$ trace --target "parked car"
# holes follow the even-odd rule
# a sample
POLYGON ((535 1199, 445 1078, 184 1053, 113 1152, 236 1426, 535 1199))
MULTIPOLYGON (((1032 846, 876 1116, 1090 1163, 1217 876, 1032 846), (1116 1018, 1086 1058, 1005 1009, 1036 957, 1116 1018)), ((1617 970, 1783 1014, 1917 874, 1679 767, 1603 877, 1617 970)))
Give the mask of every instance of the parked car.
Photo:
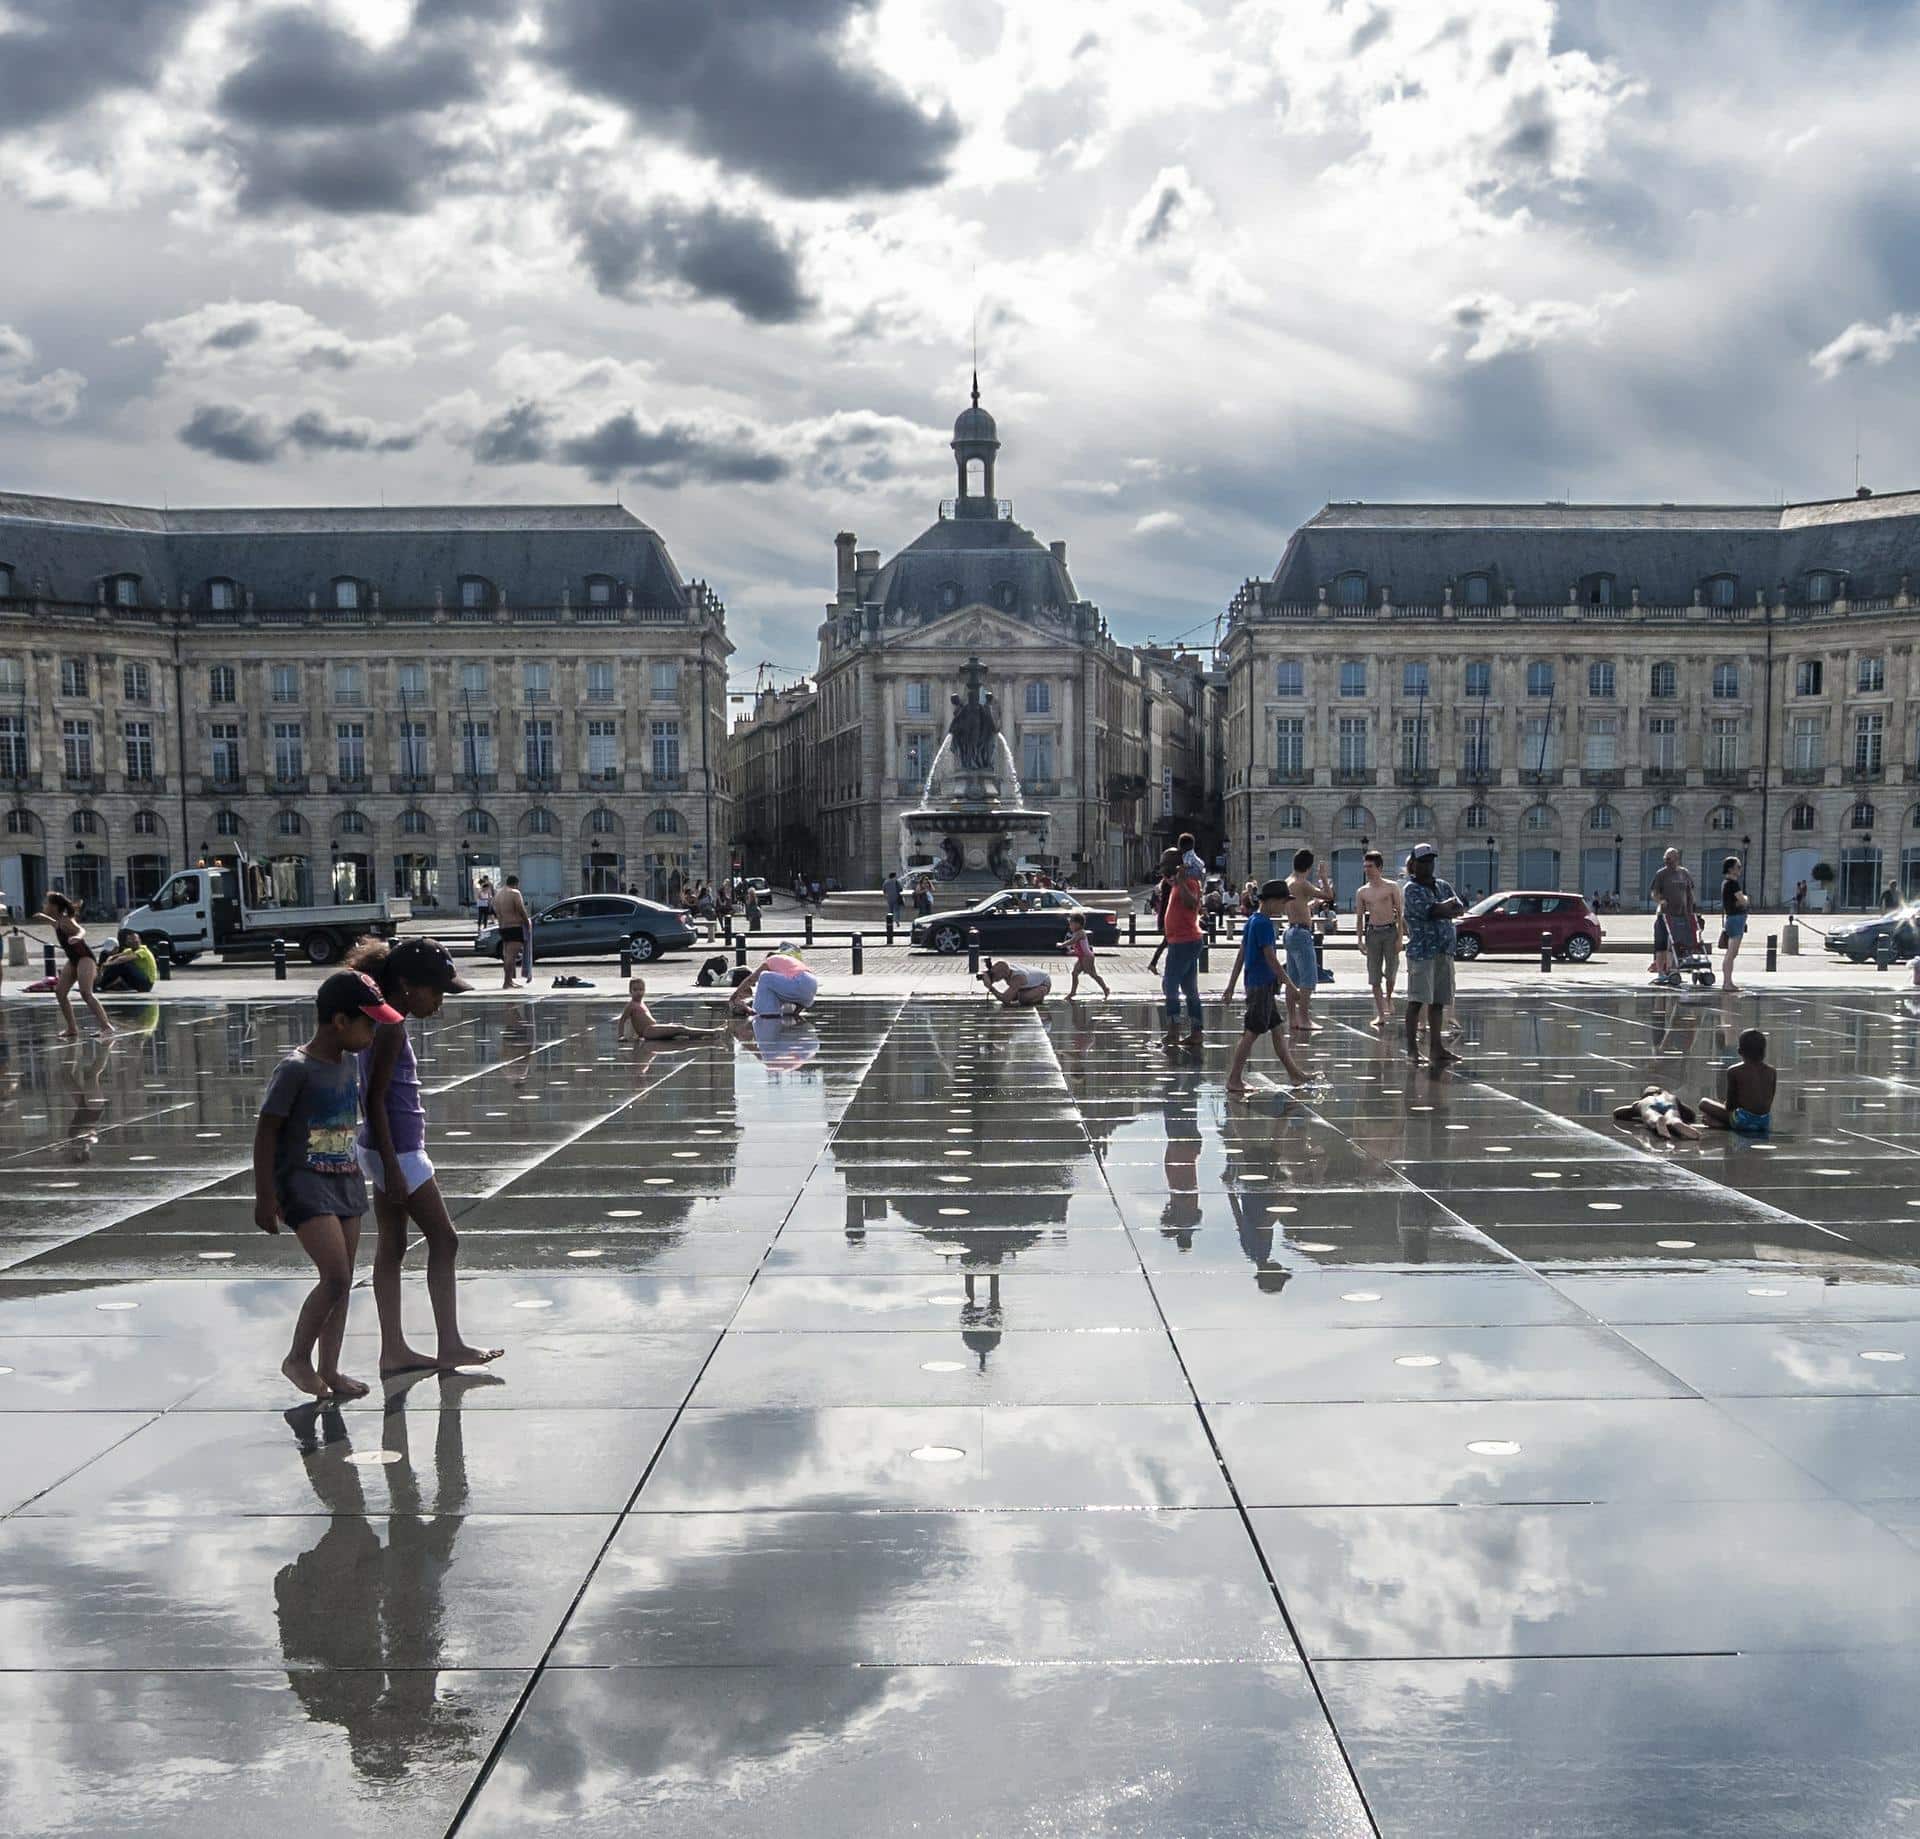
MULTIPOLYGON (((599 894, 564 900, 534 916, 533 951, 536 963, 551 958, 616 955, 626 945, 637 962, 647 962, 670 950, 691 948, 697 936, 682 913, 659 903, 627 895, 599 894)), ((475 938, 474 954, 498 959, 502 953, 498 924, 490 924, 475 938)))
POLYGON ((1881 936, 1891 936, 1894 960, 1901 961, 1913 957, 1920 948, 1920 902, 1834 928, 1826 935, 1826 946, 1858 964, 1874 961, 1881 936))
POLYGON ((1582 894, 1556 891, 1523 891, 1493 893, 1471 907, 1456 923, 1456 957, 1469 960, 1486 952, 1539 952, 1543 933, 1551 934, 1554 954, 1577 964, 1589 960, 1605 936, 1582 894))
POLYGON ((1114 946, 1118 940, 1118 919, 1109 911, 1085 907, 1070 895, 1059 890, 1004 889, 971 907, 933 913, 916 920, 909 935, 912 947, 952 954, 966 950, 969 929, 977 929, 983 949, 1057 950, 1065 940, 1068 919, 1077 912, 1085 918, 1090 938, 1096 946, 1114 946))

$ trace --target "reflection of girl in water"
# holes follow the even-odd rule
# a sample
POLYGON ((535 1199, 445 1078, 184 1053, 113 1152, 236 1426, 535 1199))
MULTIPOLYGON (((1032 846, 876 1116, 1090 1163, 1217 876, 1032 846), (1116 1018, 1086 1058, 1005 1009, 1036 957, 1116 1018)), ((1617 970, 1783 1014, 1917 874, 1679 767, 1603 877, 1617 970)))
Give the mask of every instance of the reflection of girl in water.
POLYGON ((97 1043, 89 1051, 84 1073, 78 1062, 68 1063, 64 1070, 76 1102, 66 1133, 65 1154, 68 1161, 77 1164, 91 1162, 100 1130, 109 1102, 98 1085, 107 1062, 108 1050, 104 1043, 97 1043))

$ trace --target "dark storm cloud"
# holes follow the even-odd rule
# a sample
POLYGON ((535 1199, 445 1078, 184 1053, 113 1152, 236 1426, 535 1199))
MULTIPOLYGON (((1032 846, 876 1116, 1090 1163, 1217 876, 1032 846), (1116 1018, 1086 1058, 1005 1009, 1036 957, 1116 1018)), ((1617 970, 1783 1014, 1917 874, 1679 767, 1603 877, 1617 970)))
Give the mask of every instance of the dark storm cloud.
POLYGON ((1515 99, 1508 112, 1508 130, 1499 144, 1500 153, 1522 164, 1544 165, 1550 162, 1558 145, 1558 129, 1545 94, 1537 90, 1515 99))
POLYGON ((57 5, 30 5, 8 9, 21 24, 0 26, 0 137, 64 117, 113 90, 149 87, 197 5, 197 0, 63 0, 57 5))
POLYGON ((421 438, 416 430, 379 430, 370 424, 335 421, 325 410, 307 409, 278 426, 266 415, 233 405, 203 404, 178 431, 178 439, 187 446, 236 463, 261 466, 279 460, 290 447, 304 453, 344 452, 385 453, 410 451, 421 438))
POLYGON ((623 105, 643 132, 662 133, 794 196, 836 196, 868 190, 899 191, 935 184, 944 177, 961 128, 949 108, 926 116, 907 94, 852 53, 845 42, 848 24, 871 9, 873 0, 550 0, 542 55, 580 89, 623 105))
POLYGON ((553 456, 563 463, 582 467, 593 480, 604 482, 630 472, 665 484, 688 478, 726 483, 770 483, 787 475, 787 461, 743 442, 716 441, 683 423, 666 422, 655 428, 644 427, 629 409, 609 417, 594 430, 559 441, 553 456))
POLYGON ((339 129, 383 123, 400 116, 437 110, 478 95, 477 76, 467 50, 451 43, 408 39, 377 53, 358 38, 304 12, 288 8, 265 15, 249 34, 249 58, 223 81, 216 95, 216 109, 231 121, 277 133, 290 128, 339 129))
POLYGON ((795 252, 763 216, 709 205, 695 212, 667 204, 637 214, 614 201, 604 200, 575 214, 573 225, 581 255, 601 293, 629 299, 657 281, 680 284, 699 297, 724 301, 750 320, 765 324, 790 322, 804 317, 814 304, 801 286, 795 252))
POLYGON ((523 0, 416 0, 412 17, 415 28, 443 23, 473 23, 504 24, 516 18, 523 9, 523 0))
POLYGON ((226 141, 226 151, 242 172, 237 204, 243 215, 268 215, 291 207, 341 214, 419 214, 433 204, 433 185, 453 160, 453 150, 404 125, 390 125, 377 134, 349 131, 332 134, 300 134, 283 141, 255 134, 226 141))
POLYGON ((482 427, 475 436, 472 445, 472 456, 479 464, 502 465, 533 463, 548 458, 551 418, 535 404, 523 401, 512 405, 482 427))
POLYGON ((233 322, 209 334, 203 342, 205 349, 224 350, 241 349, 258 341, 264 329, 259 319, 241 319, 233 322))

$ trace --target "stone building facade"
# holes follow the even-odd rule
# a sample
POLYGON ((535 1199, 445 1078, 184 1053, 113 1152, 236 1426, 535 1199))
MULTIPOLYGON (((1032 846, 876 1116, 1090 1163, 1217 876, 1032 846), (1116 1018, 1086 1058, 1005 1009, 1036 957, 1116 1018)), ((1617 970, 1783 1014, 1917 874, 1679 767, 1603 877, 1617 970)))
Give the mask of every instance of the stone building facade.
POLYGON ((817 774, 819 698, 811 682, 783 689, 763 689, 753 696, 750 712, 736 723, 729 738, 731 780, 735 791, 733 853, 743 872, 763 875, 782 886, 797 872, 811 877, 820 861, 817 774))
POLYGON ((957 495, 940 506, 938 520, 885 564, 850 532, 836 537, 836 592, 819 632, 817 797, 821 869, 842 885, 871 886, 902 859, 900 815, 922 802, 969 656, 980 656, 1024 805, 1048 812, 1047 868, 1084 886, 1121 886, 1144 875, 1173 801, 1213 832, 1212 788, 1196 775, 1212 757, 1204 740, 1217 687, 1196 662, 1147 656, 1114 640, 1098 608, 1080 595, 1070 574, 1065 542, 1043 543, 1014 520, 1011 503, 996 496, 997 427, 975 399, 954 425, 957 495))
POLYGON ((1343 898, 1350 895, 1369 843, 1398 858, 1415 842, 1430 841, 1463 894, 1516 886, 1576 889, 1640 908, 1663 849, 1673 845, 1709 890, 1729 853, 1746 859, 1750 893, 1783 904, 1803 880, 1844 907, 1876 906, 1887 883, 1920 893, 1920 619, 1910 585, 1920 554, 1920 494, 1862 495, 1844 500, 1783 506, 1329 505, 1295 533, 1271 579, 1248 581, 1230 602, 1219 655, 1227 681, 1227 828, 1239 872, 1278 872, 1302 843, 1330 856, 1343 898))
POLYGON ((282 903, 402 893, 429 910, 468 905, 479 874, 519 873, 533 901, 631 886, 661 898, 721 867, 732 820, 725 738, 727 643, 724 605, 701 581, 683 579, 656 532, 618 506, 177 511, 0 494, 0 896, 29 909, 50 885, 83 895, 95 915, 134 904, 174 868, 245 854, 263 866, 282 903))

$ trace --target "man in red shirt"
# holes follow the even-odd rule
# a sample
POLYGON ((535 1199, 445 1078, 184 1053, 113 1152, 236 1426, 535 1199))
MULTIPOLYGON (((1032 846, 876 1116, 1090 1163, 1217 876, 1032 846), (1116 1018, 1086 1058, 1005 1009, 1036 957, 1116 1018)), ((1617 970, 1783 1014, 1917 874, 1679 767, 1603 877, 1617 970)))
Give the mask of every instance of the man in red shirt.
POLYGON ((1168 850, 1162 858, 1162 875, 1171 879, 1161 926, 1167 949, 1162 981, 1167 1013, 1166 1035, 1169 1046, 1179 1038, 1181 1001, 1184 997, 1189 1025, 1184 1044, 1195 1048, 1203 1043, 1202 1010, 1198 978, 1201 953, 1204 948, 1201 925, 1202 890, 1198 878, 1185 870, 1177 851, 1168 850))

